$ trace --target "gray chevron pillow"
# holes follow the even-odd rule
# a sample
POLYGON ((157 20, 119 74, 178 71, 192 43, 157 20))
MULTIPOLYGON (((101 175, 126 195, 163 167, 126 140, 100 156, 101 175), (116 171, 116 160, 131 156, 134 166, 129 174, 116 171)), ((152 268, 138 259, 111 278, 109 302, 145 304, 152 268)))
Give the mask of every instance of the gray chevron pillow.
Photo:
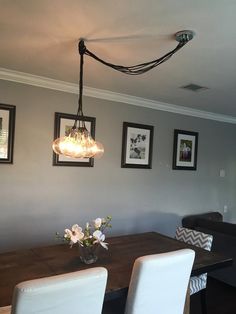
MULTIPOLYGON (((212 246, 213 236, 208 234, 203 233, 198 231, 182 227, 177 227, 176 232, 175 238, 178 240, 204 249, 210 251, 212 246)), ((206 288, 207 280, 207 273, 192 277, 190 279, 190 295, 191 295, 201 290, 206 288)))
POLYGON ((178 227, 176 230, 176 236, 175 236, 177 240, 202 248, 206 250, 210 251, 211 249, 213 238, 213 236, 208 234, 203 233, 201 232, 186 228, 182 227, 178 227))

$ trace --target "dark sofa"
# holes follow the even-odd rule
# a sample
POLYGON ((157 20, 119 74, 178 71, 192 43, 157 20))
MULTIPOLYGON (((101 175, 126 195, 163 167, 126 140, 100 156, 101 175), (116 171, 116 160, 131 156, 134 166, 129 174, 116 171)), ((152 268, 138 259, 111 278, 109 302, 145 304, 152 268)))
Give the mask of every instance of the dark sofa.
POLYGON ((183 227, 189 228, 213 235, 212 251, 218 252, 229 257, 232 257, 234 261, 232 266, 220 269, 209 273, 208 275, 219 280, 236 287, 236 224, 226 223, 228 222, 223 222, 223 217, 221 213, 217 212, 209 212, 209 213, 187 216, 182 219, 182 223, 183 227))

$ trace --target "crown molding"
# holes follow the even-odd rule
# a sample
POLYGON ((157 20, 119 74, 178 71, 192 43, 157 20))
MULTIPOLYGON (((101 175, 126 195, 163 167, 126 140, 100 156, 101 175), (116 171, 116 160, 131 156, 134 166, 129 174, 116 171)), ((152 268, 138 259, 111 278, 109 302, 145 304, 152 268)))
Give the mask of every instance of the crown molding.
MULTIPOLYGON (((204 111, 194 109, 182 106, 175 105, 151 100, 139 97, 118 93, 113 92, 84 86, 84 95, 90 97, 101 99, 133 105, 158 110, 184 115, 195 117, 223 122, 227 123, 236 124, 236 118, 232 116, 225 115, 204 111)), ((52 79, 45 77, 30 74, 22 72, 11 70, 4 68, 0 68, 0 79, 38 87, 50 89, 74 94, 78 94, 78 85, 73 83, 52 79)))

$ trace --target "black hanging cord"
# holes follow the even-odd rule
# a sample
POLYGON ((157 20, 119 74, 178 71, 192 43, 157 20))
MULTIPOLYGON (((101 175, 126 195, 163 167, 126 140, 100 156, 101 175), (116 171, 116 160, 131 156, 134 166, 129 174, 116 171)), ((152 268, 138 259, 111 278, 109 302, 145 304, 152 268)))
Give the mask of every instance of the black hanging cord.
POLYGON ((77 129, 77 123, 79 119, 79 129, 87 130, 85 124, 82 107, 83 85, 83 73, 84 55, 87 55, 93 58, 99 62, 113 69, 126 74, 131 75, 139 75, 147 72, 152 69, 171 58, 173 55, 192 39, 194 34, 190 31, 181 31, 179 36, 181 36, 177 39, 179 42, 176 48, 167 53, 163 56, 157 59, 147 62, 131 66, 116 65, 105 61, 100 58, 87 49, 84 43, 84 40, 80 40, 79 43, 78 48, 80 56, 80 70, 79 87, 79 91, 78 108, 75 121, 72 130, 77 129))
POLYGON ((127 66, 117 65, 107 62, 103 60, 87 49, 85 45, 83 40, 80 40, 79 47, 80 54, 82 53, 89 56, 93 58, 99 62, 120 72, 130 75, 139 75, 145 73, 171 58, 174 54, 184 46, 190 40, 187 36, 183 36, 182 40, 179 42, 175 49, 172 50, 160 58, 147 62, 131 66, 127 66))
POLYGON ((85 122, 83 118, 84 117, 82 107, 83 88, 83 70, 84 60, 85 46, 83 41, 81 40, 79 43, 80 62, 80 68, 79 87, 79 95, 78 104, 78 108, 75 121, 74 124, 73 129, 76 129, 77 127, 77 121, 79 120, 79 128, 83 128, 86 129, 85 124, 85 122), (83 119, 79 119, 80 118, 81 118, 83 119))

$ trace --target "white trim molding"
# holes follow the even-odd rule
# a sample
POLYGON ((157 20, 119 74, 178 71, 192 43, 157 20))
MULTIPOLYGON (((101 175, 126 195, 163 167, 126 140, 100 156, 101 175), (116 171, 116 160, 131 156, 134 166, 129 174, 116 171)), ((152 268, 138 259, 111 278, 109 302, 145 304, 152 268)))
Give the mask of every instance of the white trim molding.
MULTIPOLYGON (((118 93, 84 86, 84 95, 90 97, 129 104, 129 105, 133 105, 158 110, 195 117, 223 122, 234 124, 236 124, 236 118, 232 116, 219 114, 205 111, 198 110, 186 107, 156 101, 130 95, 118 93)), ((79 85, 63 81, 52 79, 45 77, 34 75, 27 73, 16 71, 4 68, 0 68, 0 79, 44 88, 65 92, 69 93, 78 94, 78 86, 79 85)))

